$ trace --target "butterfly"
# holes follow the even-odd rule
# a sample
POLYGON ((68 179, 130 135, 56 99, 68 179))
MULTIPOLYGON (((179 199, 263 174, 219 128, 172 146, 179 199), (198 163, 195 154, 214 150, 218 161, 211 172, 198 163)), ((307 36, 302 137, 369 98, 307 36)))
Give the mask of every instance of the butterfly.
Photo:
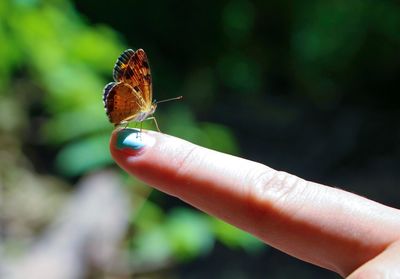
POLYGON ((113 70, 113 77, 114 81, 107 84, 103 91, 103 101, 106 113, 110 122, 117 126, 121 124, 128 124, 129 121, 141 122, 147 119, 153 119, 156 125, 158 131, 160 131, 158 124, 154 116, 152 116, 156 109, 158 103, 182 98, 182 96, 157 102, 152 100, 152 78, 147 56, 143 49, 139 49, 135 51, 131 49, 127 49, 118 57, 113 70))

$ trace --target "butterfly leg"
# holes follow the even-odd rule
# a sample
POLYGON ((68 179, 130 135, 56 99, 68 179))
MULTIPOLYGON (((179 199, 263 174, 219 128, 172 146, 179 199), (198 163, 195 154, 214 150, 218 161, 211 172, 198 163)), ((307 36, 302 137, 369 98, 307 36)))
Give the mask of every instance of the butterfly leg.
POLYGON ((120 122, 122 123, 118 123, 114 125, 115 128, 119 128, 126 129, 129 123, 127 122, 120 122))
POLYGON ((140 123, 140 128, 139 137, 141 137, 142 131, 143 122, 141 120, 140 123))
POLYGON ((158 132, 162 133, 161 132, 158 125, 156 118, 153 116, 146 119, 152 119, 154 122, 158 131, 158 132))

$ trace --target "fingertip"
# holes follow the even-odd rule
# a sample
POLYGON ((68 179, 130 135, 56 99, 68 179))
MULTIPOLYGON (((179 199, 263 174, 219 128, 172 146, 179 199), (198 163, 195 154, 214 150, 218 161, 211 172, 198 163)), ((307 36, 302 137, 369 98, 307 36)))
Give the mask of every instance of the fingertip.
POLYGON ((170 189, 177 184, 176 179, 177 170, 179 169, 179 162, 183 152, 187 149, 184 147, 190 143, 184 141, 165 134, 153 131, 140 131, 136 129, 117 129, 112 133, 110 141, 110 151, 113 158, 117 164, 124 170, 150 186, 157 188, 172 195, 174 195, 170 189))
POLYGON ((155 139, 149 132, 144 132, 137 129, 127 128, 122 129, 118 129, 114 130, 111 136, 110 142, 110 146, 111 156, 118 161, 121 157, 132 156, 137 156, 141 154, 145 149, 150 147, 154 145, 155 139))

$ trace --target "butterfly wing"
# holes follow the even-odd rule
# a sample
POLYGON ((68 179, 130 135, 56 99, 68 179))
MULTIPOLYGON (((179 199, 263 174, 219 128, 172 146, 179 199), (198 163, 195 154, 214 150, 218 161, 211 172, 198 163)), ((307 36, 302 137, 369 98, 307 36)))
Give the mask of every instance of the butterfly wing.
POLYGON ((113 77, 116 82, 123 82, 129 84, 136 91, 140 93, 145 103, 150 107, 152 100, 152 82, 150 69, 146 53, 143 49, 139 49, 135 51, 131 49, 126 49, 120 56, 117 60, 113 72, 113 77))
POLYGON ((105 86, 103 93, 103 100, 106 113, 111 123, 117 124, 135 119, 144 109, 146 105, 142 97, 140 92, 137 91, 129 85, 122 82, 111 82, 105 86))

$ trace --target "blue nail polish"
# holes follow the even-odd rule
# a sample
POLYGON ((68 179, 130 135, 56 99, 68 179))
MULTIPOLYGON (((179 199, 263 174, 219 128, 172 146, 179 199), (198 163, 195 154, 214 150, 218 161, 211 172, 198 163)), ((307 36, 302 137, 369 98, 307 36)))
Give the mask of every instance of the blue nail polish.
POLYGON ((143 140, 141 132, 139 131, 140 130, 127 128, 128 129, 123 129, 117 132, 117 138, 116 147, 119 149, 128 148, 136 150, 138 150, 144 147, 145 146, 145 142, 143 140))

